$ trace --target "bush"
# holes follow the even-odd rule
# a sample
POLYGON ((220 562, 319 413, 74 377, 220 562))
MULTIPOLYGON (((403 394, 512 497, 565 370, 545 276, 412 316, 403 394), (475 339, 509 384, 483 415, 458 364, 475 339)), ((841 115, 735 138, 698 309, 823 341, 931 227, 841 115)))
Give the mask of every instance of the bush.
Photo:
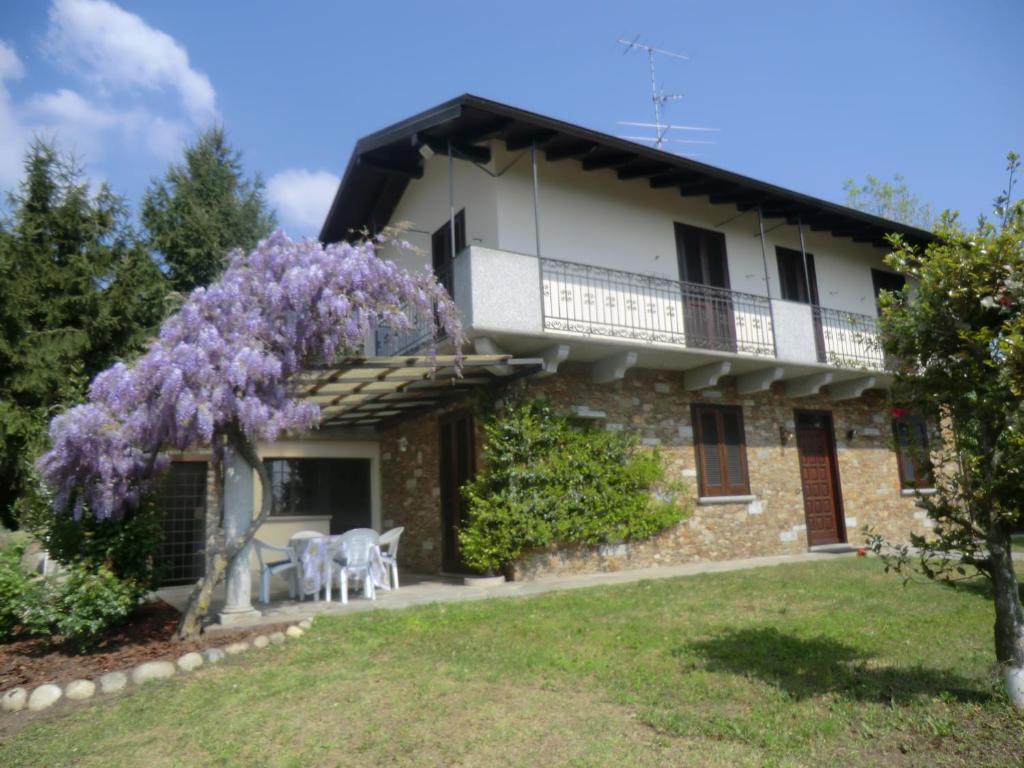
POLYGON ((160 576, 156 558, 162 535, 159 514, 152 500, 147 500, 123 520, 98 520, 86 511, 78 521, 69 513, 55 513, 45 492, 36 491, 32 495, 26 494, 19 501, 19 523, 40 541, 54 561, 66 567, 81 564, 93 570, 103 567, 122 579, 136 583, 141 591, 157 588, 160 576))
POLYGON ((136 583, 120 579, 105 567, 92 568, 79 563, 68 567, 58 577, 49 577, 41 582, 36 601, 23 605, 20 618, 24 629, 31 634, 51 637, 56 636, 84 648, 92 644, 103 631, 127 618, 139 602, 139 589, 136 583))
POLYGON ((578 428, 567 419, 556 415, 546 403, 528 403, 516 406, 485 424, 484 470, 462 489, 469 511, 468 522, 460 532, 461 553, 468 566, 491 573, 515 561, 528 549, 556 544, 577 543, 590 545, 648 538, 682 519, 687 510, 677 502, 678 484, 666 484, 663 462, 659 453, 639 450, 635 439, 620 433, 578 428))
POLYGON ((125 619, 134 609, 143 595, 158 585, 159 577, 155 558, 162 535, 158 511, 150 499, 125 519, 98 521, 89 513, 77 521, 69 514, 54 514, 50 498, 37 479, 15 503, 18 519, 23 530, 5 537, 8 546, 0 546, 0 640, 7 640, 19 629, 24 633, 72 642, 81 648, 91 645, 103 631, 125 619), (19 565, 30 533, 47 551, 49 558, 60 566, 56 574, 43 578, 25 572, 19 565))
POLYGON ((39 579, 34 579, 21 568, 21 559, 26 546, 22 543, 13 543, 0 548, 0 641, 5 641, 11 638, 16 629, 22 622, 22 614, 27 605, 37 604, 42 600, 39 591, 39 579))

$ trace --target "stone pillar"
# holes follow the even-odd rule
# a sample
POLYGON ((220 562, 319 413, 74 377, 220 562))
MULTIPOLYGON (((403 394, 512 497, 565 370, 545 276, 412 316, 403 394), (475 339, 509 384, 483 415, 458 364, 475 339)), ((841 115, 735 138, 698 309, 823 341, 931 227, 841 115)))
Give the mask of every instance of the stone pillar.
MULTIPOLYGON (((240 456, 233 452, 226 463, 224 477, 224 529, 226 538, 230 539, 246 530, 253 518, 254 508, 254 479, 252 470, 240 456)), ((252 542, 242 549, 228 565, 226 573, 226 604, 218 618, 222 625, 235 624, 260 615, 251 604, 252 576, 250 564, 253 547, 252 542)))

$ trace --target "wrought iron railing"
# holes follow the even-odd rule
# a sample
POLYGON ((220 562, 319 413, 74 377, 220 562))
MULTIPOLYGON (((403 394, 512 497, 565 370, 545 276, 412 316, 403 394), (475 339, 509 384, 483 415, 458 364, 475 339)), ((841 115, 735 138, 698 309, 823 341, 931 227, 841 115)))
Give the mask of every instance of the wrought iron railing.
POLYGON ((812 310, 817 352, 819 362, 846 368, 862 368, 881 371, 888 367, 880 342, 876 319, 870 316, 815 306, 812 310))
MULTIPOLYGON (((403 329, 381 326, 375 330, 375 344, 376 354, 380 356, 399 356, 415 353, 427 347, 432 340, 439 342, 444 338, 443 331, 435 328, 436 323, 417 314, 413 318, 412 327, 403 329), (441 334, 436 338, 432 337, 436 330, 441 334)), ((453 274, 451 261, 445 267, 435 270, 436 278, 454 299, 453 274)))
POLYGON ((774 357, 775 345, 769 300, 765 297, 691 283, 571 262, 544 258, 541 262, 544 329, 595 337, 614 338, 774 357))

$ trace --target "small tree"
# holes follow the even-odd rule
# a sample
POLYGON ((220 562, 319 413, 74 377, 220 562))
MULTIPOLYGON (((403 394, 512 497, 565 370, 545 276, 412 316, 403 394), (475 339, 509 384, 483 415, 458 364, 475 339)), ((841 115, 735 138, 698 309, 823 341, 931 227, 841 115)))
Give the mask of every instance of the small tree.
POLYGON ((38 464, 52 492, 55 511, 70 509, 76 517, 117 518, 138 504, 165 462, 163 450, 209 444, 218 472, 228 451, 238 454, 255 472, 263 488, 261 508, 246 531, 230 540, 221 531, 210 536, 206 548, 206 574, 194 590, 178 631, 181 637, 196 635, 215 587, 229 563, 251 539, 270 514, 272 500, 268 470, 256 449, 257 440, 272 441, 287 432, 315 428, 321 419, 318 405, 297 399, 290 388, 293 377, 312 367, 329 364, 359 349, 370 330, 379 325, 408 330, 416 319, 444 330, 458 350, 463 336, 455 305, 428 271, 412 276, 392 263, 376 257, 373 243, 323 245, 311 239, 295 244, 279 231, 248 254, 234 252, 222 277, 207 288, 195 289, 177 312, 167 319, 147 351, 132 365, 118 364, 97 376, 90 386, 88 402, 55 417, 50 428, 52 447, 38 464))
POLYGON ((223 128, 215 127, 204 132, 184 151, 184 162, 170 165, 163 179, 152 182, 144 197, 141 210, 141 220, 148 233, 151 246, 162 258, 174 290, 185 293, 196 287, 209 285, 225 268, 225 255, 235 248, 249 251, 275 227, 275 216, 267 208, 263 193, 263 183, 259 176, 250 180, 244 176, 240 154, 228 145, 223 128))
POLYGON ((900 174, 895 174, 892 182, 881 180, 868 174, 863 185, 858 185, 853 178, 846 181, 843 188, 847 195, 846 203, 849 207, 875 214, 888 219, 924 229, 931 229, 935 222, 934 213, 930 205, 921 201, 909 188, 900 174))
MULTIPOLYGON (((937 449, 936 494, 918 499, 935 523, 933 537, 912 536, 911 545, 891 549, 877 537, 873 547, 887 557, 887 565, 901 570, 915 562, 929 578, 953 580, 981 573, 993 583, 995 613, 994 641, 997 660, 1007 672, 1007 684, 1013 696, 1015 676, 1024 675, 1024 618, 1012 556, 1012 534, 1024 518, 1024 284, 1024 204, 1011 202, 1013 178, 1019 164, 1016 154, 1009 157, 1010 187, 997 201, 997 224, 981 219, 974 232, 963 231, 953 214, 944 214, 936 230, 936 240, 921 250, 892 235, 893 252, 886 258, 890 266, 907 275, 912 283, 900 293, 883 294, 881 326, 885 352, 898 363, 894 391, 897 401, 937 416, 945 439, 937 449)), ((1024 699, 1015 699, 1016 706, 1024 706, 1024 699)))

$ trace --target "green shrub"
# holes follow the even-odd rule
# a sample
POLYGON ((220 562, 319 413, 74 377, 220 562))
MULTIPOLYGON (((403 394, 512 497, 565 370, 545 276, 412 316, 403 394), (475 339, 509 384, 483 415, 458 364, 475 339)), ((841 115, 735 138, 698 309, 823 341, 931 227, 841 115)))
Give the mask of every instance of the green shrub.
POLYGON ((0 641, 5 641, 11 638, 15 630, 22 622, 22 614, 26 606, 39 603, 41 599, 39 584, 40 580, 32 577, 21 568, 21 560, 25 547, 21 542, 7 545, 0 549, 0 641))
POLYGON ((59 637, 82 648, 90 646, 103 631, 127 618, 139 602, 140 591, 136 583, 119 578, 103 565, 95 568, 79 563, 67 567, 60 575, 42 579, 37 601, 23 605, 20 619, 25 630, 31 634, 50 637, 59 637))
POLYGON ((162 532, 158 510, 152 500, 148 500, 122 520, 97 520, 87 512, 77 521, 68 513, 54 513, 49 500, 44 493, 38 493, 30 500, 27 495, 20 500, 19 517, 20 524, 40 541, 54 561, 68 567, 80 564, 95 570, 102 566, 120 578, 137 584, 142 591, 157 588, 160 576, 156 556, 161 542, 162 532))
POLYGON ((615 432, 576 427, 570 420, 556 415, 546 403, 527 403, 509 408, 507 412, 485 423, 484 471, 462 489, 469 511, 468 522, 459 533, 462 555, 468 566, 491 573, 511 563, 531 548, 570 543, 591 545, 648 538, 682 519, 687 509, 677 501, 679 485, 666 483, 663 461, 658 451, 640 451, 634 438, 615 432))

